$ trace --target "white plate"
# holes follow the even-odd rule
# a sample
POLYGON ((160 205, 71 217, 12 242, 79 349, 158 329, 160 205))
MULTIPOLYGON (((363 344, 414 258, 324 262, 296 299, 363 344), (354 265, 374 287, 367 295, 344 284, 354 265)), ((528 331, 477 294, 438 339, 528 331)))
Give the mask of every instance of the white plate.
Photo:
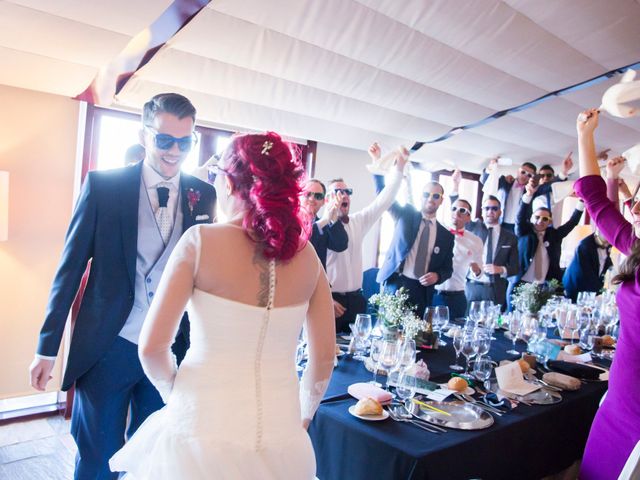
POLYGON ((459 393, 465 395, 471 395, 475 394, 475 390, 471 387, 468 386, 464 391, 460 392, 459 392, 455 390, 450 390, 445 382, 444 384, 439 384, 440 387, 444 389, 449 390, 454 393, 459 393))
POLYGON ((381 415, 370 415, 362 416, 355 413, 355 405, 354 405, 348 408, 348 410, 350 414, 362 420, 369 421, 381 421, 387 419, 389 416, 388 410, 387 412, 385 409, 381 415))

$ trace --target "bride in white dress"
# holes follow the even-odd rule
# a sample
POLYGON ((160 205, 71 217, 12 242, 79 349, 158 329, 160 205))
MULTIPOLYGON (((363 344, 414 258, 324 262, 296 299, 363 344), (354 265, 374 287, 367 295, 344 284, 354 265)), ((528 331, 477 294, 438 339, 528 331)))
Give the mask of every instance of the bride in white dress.
POLYGON ((126 472, 132 479, 313 479, 315 475, 315 455, 306 429, 328 385, 335 353, 335 330, 329 285, 313 247, 305 240, 299 202, 301 167, 286 144, 275 134, 235 136, 220 162, 216 185, 219 202, 230 219, 228 224, 199 225, 186 232, 174 250, 141 333, 139 353, 145 372, 168 405, 148 418, 133 437, 110 461, 111 471, 126 472), (185 305, 190 315, 191 346, 179 369, 170 350, 185 305), (295 351, 303 322, 308 334, 309 360, 300 383, 295 369, 295 351))

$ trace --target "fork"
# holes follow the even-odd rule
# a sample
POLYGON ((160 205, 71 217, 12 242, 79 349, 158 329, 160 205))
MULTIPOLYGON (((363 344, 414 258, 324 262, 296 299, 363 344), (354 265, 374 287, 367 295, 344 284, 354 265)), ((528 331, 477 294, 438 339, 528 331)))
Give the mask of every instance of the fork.
POLYGON ((428 427, 424 424, 420 423, 417 421, 403 416, 394 411, 392 408, 388 408, 389 415, 394 421, 401 422, 407 422, 412 424, 419 428, 429 432, 437 434, 442 433, 435 429, 428 427))
POLYGON ((467 395, 461 394, 454 394, 455 397, 460 400, 474 405, 486 411, 486 412, 494 414, 498 416, 502 416, 504 412, 501 411, 496 408, 490 406, 471 397, 467 395))

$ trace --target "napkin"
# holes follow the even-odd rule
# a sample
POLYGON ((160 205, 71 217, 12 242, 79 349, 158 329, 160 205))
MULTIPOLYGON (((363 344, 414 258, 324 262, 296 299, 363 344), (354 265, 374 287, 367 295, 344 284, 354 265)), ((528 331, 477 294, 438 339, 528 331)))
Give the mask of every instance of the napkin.
POLYGON ((502 407, 508 410, 512 410, 512 404, 508 398, 504 398, 500 400, 497 394, 491 392, 482 396, 482 401, 486 403, 487 405, 498 408, 502 407))
POLYGON ((364 383, 356 383, 348 386, 348 393, 358 400, 369 397, 374 399, 382 404, 390 403, 392 399, 392 394, 372 384, 364 383))
POLYGON ((550 360, 547 365, 551 369, 579 379, 592 380, 598 380, 602 371, 585 365, 556 360, 555 361, 550 360))
POLYGON ((525 381, 520 366, 518 362, 514 362, 494 368, 500 390, 510 393, 522 396, 537 390, 541 387, 540 386, 531 384, 525 381))
POLYGON ((549 384, 563 389, 564 390, 577 390, 581 387, 581 383, 579 379, 560 373, 554 372, 550 372, 544 374, 542 378, 543 381, 549 384))
POLYGON ((407 369, 409 374, 417 378, 425 380, 429 380, 430 376, 430 372, 424 360, 419 360, 413 365, 407 369))

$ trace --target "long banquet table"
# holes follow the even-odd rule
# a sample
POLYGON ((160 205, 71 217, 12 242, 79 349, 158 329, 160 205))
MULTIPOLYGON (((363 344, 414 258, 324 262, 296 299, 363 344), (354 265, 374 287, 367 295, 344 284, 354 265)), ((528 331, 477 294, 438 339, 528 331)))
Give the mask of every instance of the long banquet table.
MULTIPOLYGON (((485 430, 473 431, 450 430, 443 434, 429 433, 408 423, 399 423, 389 419, 378 422, 367 422, 351 416, 346 409, 357 402, 347 394, 347 387, 352 383, 372 380, 372 373, 366 370, 363 364, 345 354, 334 371, 330 385, 309 429, 316 456, 318 478, 322 480, 463 479, 539 479, 565 469, 581 457, 592 421, 602 396, 607 388, 607 382, 584 383, 577 392, 562 392, 563 400, 555 405, 521 405, 501 417, 494 417, 495 423, 485 430)), ((455 355, 449 338, 448 345, 438 350, 421 352, 418 357, 424 359, 431 372, 431 381, 446 382, 450 377, 449 365, 455 361, 455 355)), ((489 354, 494 361, 510 357, 505 352, 512 345, 501 332, 497 332, 489 354)), ((379 376, 379 381, 385 381, 387 377, 379 376)))

